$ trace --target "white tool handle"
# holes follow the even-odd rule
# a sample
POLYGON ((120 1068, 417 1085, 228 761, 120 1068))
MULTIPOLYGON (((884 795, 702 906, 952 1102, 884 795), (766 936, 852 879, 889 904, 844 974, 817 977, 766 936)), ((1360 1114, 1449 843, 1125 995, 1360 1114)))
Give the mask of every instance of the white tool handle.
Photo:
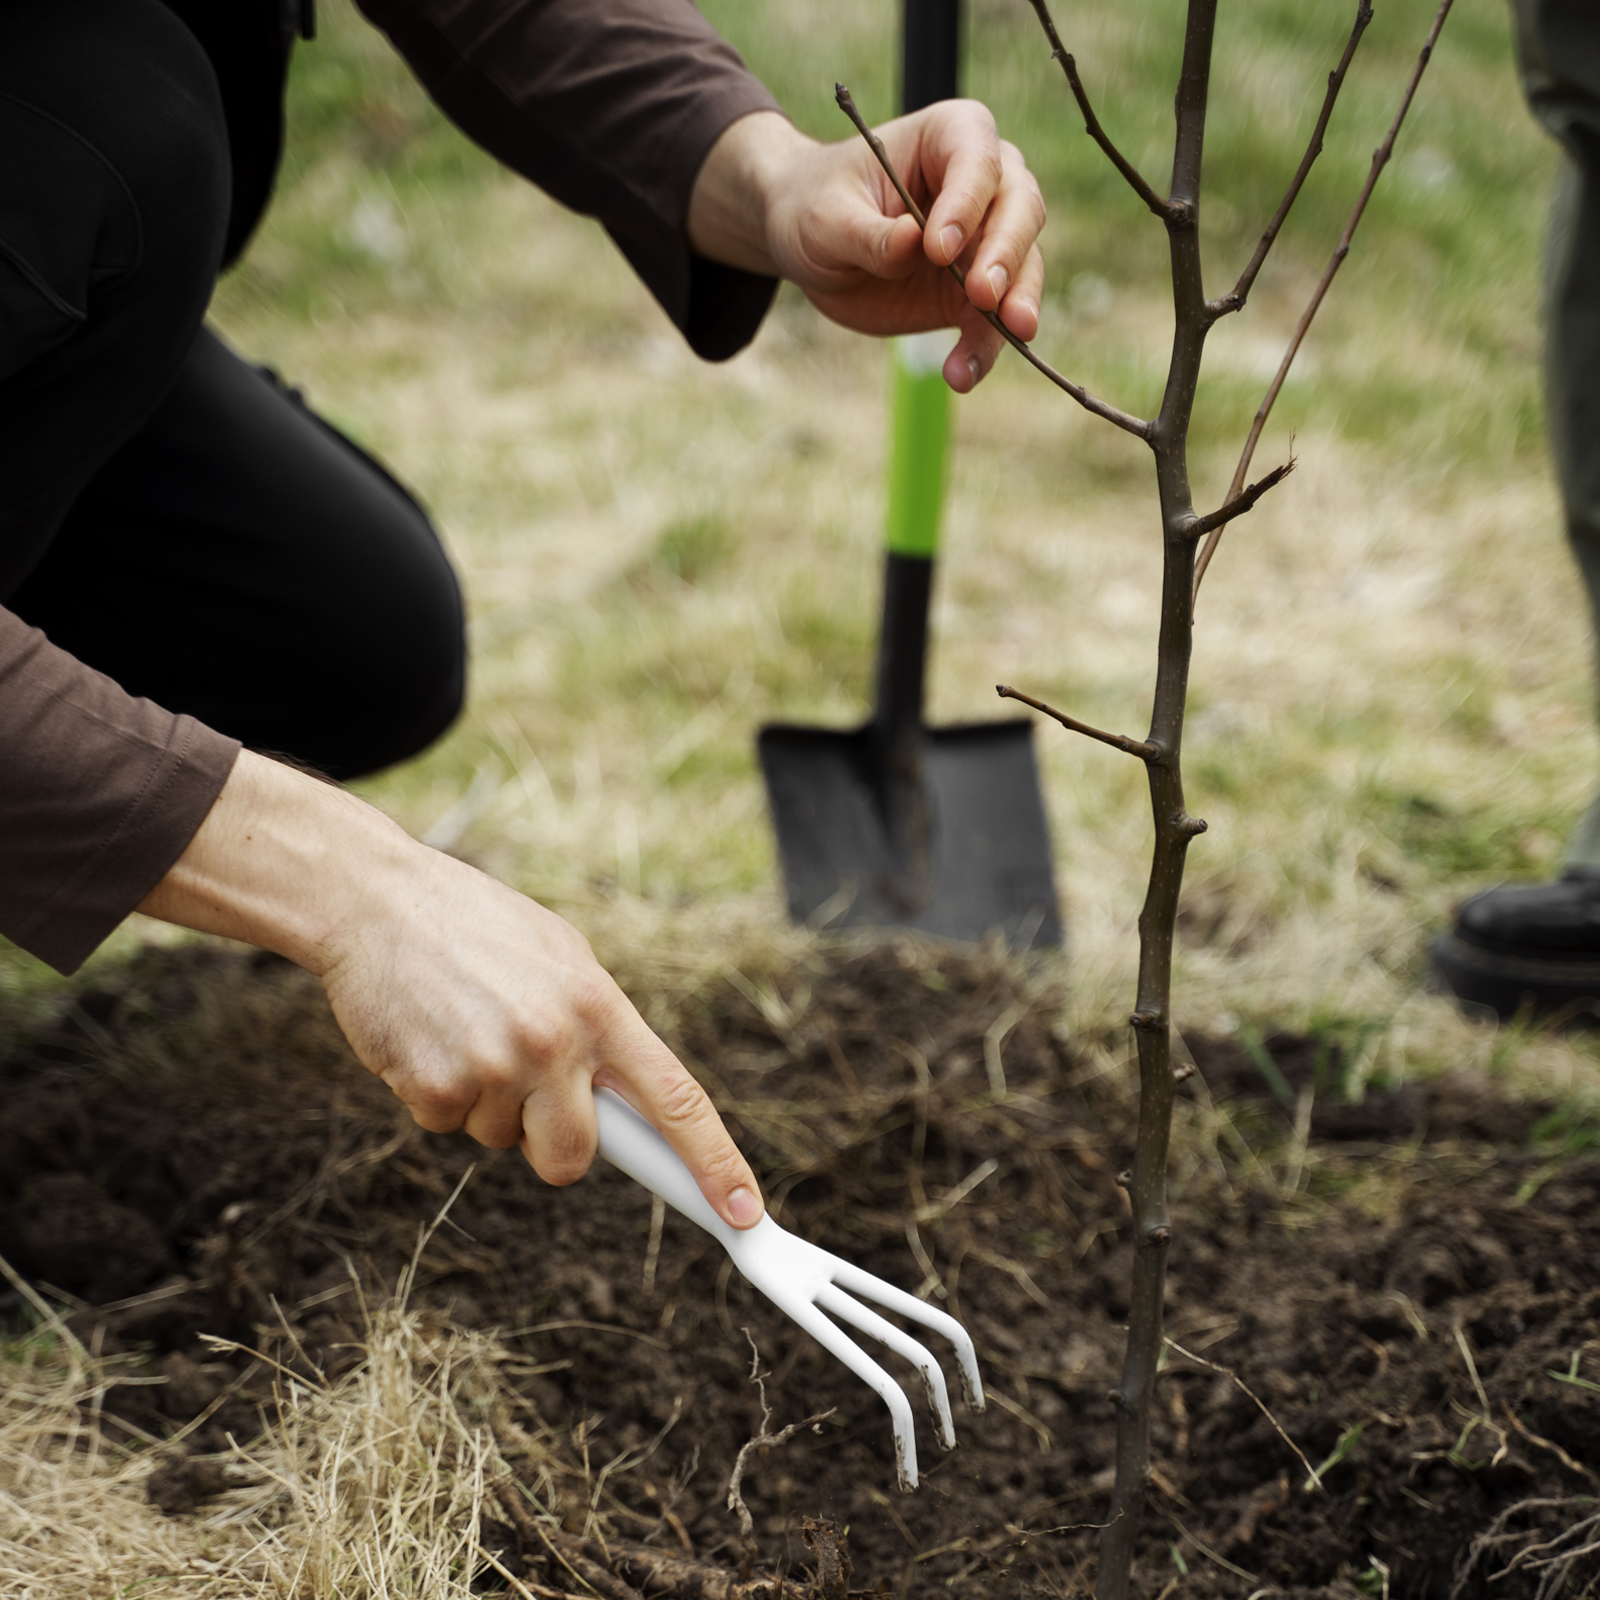
POLYGON ((742 1234, 719 1216, 702 1193, 686 1165, 661 1134, 616 1092, 602 1087, 594 1095, 599 1135, 599 1154, 713 1236, 732 1254, 742 1234))

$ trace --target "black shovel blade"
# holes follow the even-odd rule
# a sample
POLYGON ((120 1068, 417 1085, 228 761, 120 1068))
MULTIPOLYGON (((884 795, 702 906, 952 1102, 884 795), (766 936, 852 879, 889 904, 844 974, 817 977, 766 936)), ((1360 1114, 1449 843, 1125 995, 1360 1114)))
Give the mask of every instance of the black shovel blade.
POLYGON ((910 807, 900 806, 892 833, 874 780, 872 728, 841 732, 786 725, 764 727, 758 745, 776 831, 792 917, 826 926, 902 927, 957 941, 977 941, 998 930, 1015 950, 1061 943, 1061 924, 1053 881, 1052 852, 1028 720, 928 729, 921 743, 921 779, 910 807))

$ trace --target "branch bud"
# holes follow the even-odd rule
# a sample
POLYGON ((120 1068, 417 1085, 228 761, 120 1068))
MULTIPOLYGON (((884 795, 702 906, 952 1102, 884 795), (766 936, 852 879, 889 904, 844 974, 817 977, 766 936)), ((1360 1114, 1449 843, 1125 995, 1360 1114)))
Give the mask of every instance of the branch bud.
POLYGON ((1125 1169, 1117 1174, 1115 1181, 1118 1187, 1125 1189, 1130 1189, 1133 1181, 1133 1173, 1131 1169, 1125 1169))
POLYGON ((1171 1243, 1171 1227, 1160 1225, 1150 1229, 1146 1236, 1148 1243, 1154 1246, 1163 1247, 1171 1243))
POLYGON ((1164 1025, 1164 1014, 1159 1011, 1136 1010, 1129 1016, 1129 1024, 1136 1029, 1157 1029, 1164 1025))

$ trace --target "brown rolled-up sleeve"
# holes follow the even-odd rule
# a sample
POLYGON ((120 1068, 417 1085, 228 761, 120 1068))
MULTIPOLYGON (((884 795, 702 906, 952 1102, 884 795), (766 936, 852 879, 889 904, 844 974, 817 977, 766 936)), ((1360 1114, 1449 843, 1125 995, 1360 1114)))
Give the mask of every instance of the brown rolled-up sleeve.
POLYGON ((71 972, 129 914, 175 862, 206 816, 232 769, 240 745, 194 720, 129 695, 109 679, 57 647, 13 613, 0 607, 0 933, 65 974, 71 972))
POLYGON ((728 125, 751 112, 779 109, 771 95, 687 0, 357 0, 364 13, 387 33, 444 112, 475 142, 567 206, 599 220, 696 352, 707 359, 724 360, 749 342, 771 302, 776 281, 708 260, 693 253, 685 231, 689 197, 705 156, 728 125))

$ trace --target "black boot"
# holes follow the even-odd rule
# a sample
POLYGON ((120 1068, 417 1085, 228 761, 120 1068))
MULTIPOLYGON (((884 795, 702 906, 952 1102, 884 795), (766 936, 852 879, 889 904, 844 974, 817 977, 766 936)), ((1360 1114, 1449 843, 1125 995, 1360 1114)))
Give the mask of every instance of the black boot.
POLYGON ((1550 884, 1502 886, 1482 893, 1462 904, 1453 931, 1438 940, 1431 951, 1432 972, 1439 985, 1470 1006, 1490 1009, 1504 1022, 1521 1015, 1592 1025, 1600 1020, 1600 868, 1575 867, 1550 884))

